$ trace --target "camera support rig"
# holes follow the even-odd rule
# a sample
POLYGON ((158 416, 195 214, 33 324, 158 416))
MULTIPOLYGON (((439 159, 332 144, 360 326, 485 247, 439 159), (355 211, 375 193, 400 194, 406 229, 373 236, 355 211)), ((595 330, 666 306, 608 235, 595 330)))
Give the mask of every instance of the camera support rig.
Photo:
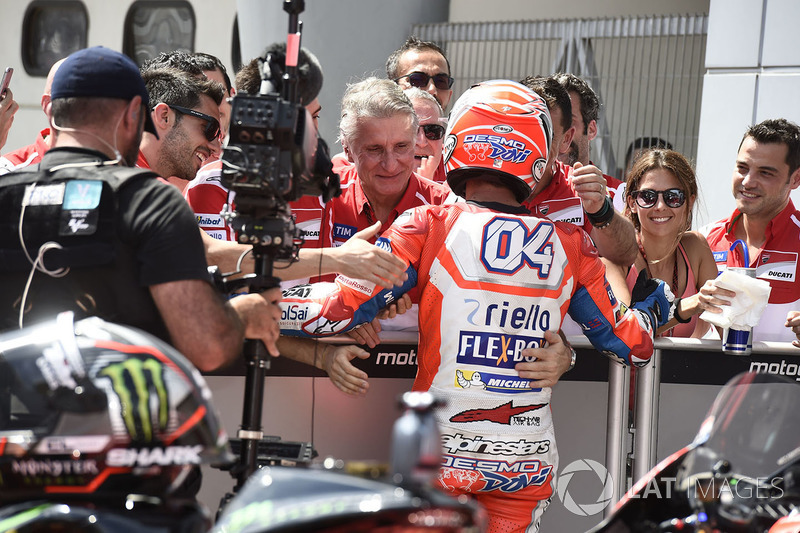
MULTIPOLYGON (((261 87, 259 95, 236 94, 232 102, 230 136, 222 156, 223 166, 222 183, 237 194, 235 212, 227 208, 222 214, 234 230, 240 243, 253 245, 254 273, 232 280, 223 280, 222 285, 227 292, 246 287, 254 294, 280 285, 280 280, 272 275, 274 260, 295 261, 300 237, 287 203, 305 194, 321 195, 326 202, 339 191, 338 176, 334 174, 325 143, 320 139, 307 111, 298 101, 296 70, 300 48, 300 23, 297 16, 304 10, 304 0, 284 0, 283 8, 289 15, 289 30, 285 66, 277 64, 269 53, 262 60, 261 87), (274 90, 279 80, 282 95, 274 90), (283 70, 280 79, 275 75, 283 70)), ((261 425, 264 379, 270 363, 270 355, 261 341, 246 339, 243 352, 246 365, 245 392, 241 427, 237 435, 241 443, 238 463, 232 468, 231 474, 237 481, 234 491, 238 491, 258 466, 259 444, 264 436, 261 425)))

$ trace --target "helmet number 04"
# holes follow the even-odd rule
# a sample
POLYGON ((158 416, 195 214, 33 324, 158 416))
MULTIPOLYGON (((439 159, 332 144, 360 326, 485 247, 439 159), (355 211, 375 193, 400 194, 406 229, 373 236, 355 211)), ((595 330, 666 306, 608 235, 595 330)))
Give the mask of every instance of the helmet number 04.
POLYGON ((531 231, 521 219, 504 217, 495 217, 483 227, 481 260, 488 272, 504 274, 513 274, 520 270, 524 265, 537 270, 540 279, 548 278, 553 258, 553 246, 550 240, 554 230, 553 223, 541 221, 531 231))

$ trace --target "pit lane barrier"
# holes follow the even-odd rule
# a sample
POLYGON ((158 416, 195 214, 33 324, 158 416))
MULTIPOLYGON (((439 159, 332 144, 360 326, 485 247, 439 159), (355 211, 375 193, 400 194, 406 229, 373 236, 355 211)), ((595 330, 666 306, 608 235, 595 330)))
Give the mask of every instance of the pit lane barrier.
MULTIPOLYGON (((735 375, 751 370, 787 375, 800 381, 800 350, 789 343, 754 341, 752 355, 742 356, 722 354, 720 340, 676 338, 658 338, 655 342, 655 350, 650 363, 636 370, 636 387, 633 424, 629 424, 630 368, 607 358, 595 350, 583 335, 569 335, 568 340, 578 352, 577 367, 561 378, 566 381, 605 381, 607 371, 608 399, 606 426, 605 467, 613 479, 611 500, 604 510, 604 516, 608 515, 632 482, 641 478, 657 464, 658 427, 662 384, 714 385, 720 388, 735 375), (633 460, 630 474, 627 467, 629 454, 633 460)), ((374 348, 362 347, 372 355, 367 359, 359 361, 359 365, 373 378, 413 378, 416 372, 417 333, 410 331, 382 331, 380 344, 374 348)), ((270 376, 326 376, 325 372, 281 356, 271 362, 270 376)), ((209 375, 244 375, 244 366, 241 362, 209 375)), ((353 344, 350 337, 333 337, 320 341, 335 344, 353 344)), ((705 414, 712 406, 708 404, 698 406, 705 414)), ((696 432, 699 426, 690 429, 696 432)))
MULTIPOLYGON (((613 480, 613 492, 610 504, 604 510, 604 518, 610 514, 616 502, 624 495, 628 488, 627 458, 628 454, 627 444, 628 432, 633 434, 631 478, 634 482, 648 473, 657 463, 657 452, 660 388, 664 377, 671 383, 701 383, 721 386, 738 373, 750 370, 786 375, 800 381, 800 350, 787 342, 754 341, 752 354, 747 356, 726 355, 721 352, 721 340, 681 338, 657 338, 650 364, 636 369, 636 384, 632 428, 628 427, 629 409, 630 368, 609 359, 608 390, 608 406, 605 465, 613 480), (797 361, 786 363, 787 357, 797 361)), ((588 340, 582 336, 570 336, 568 340, 574 348, 594 350, 588 340)), ((707 411, 712 407, 708 405, 701 408, 707 411)))

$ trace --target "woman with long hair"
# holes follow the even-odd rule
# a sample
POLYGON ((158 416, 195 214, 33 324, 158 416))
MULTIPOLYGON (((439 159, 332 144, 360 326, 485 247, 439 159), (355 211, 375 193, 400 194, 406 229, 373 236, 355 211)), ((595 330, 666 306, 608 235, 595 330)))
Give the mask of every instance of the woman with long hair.
POLYGON ((707 281, 716 279, 717 267, 708 243, 700 233, 691 230, 693 209, 697 199, 698 189, 695 174, 690 164, 682 154, 669 149, 652 149, 643 153, 636 161, 626 179, 626 212, 636 229, 639 252, 636 260, 627 273, 628 288, 632 288, 640 272, 645 271, 649 277, 665 280, 680 303, 676 306, 675 317, 657 332, 662 336, 687 337, 703 337, 710 325, 697 317, 703 310, 699 297, 699 291, 707 281))

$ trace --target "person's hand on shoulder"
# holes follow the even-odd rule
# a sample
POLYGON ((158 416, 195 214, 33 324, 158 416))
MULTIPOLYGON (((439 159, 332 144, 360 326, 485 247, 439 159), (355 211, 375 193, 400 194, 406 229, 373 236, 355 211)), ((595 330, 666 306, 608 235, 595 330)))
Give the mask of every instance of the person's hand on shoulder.
POLYGON ((518 363, 515 368, 521 378, 533 381, 533 387, 551 387, 556 384, 562 375, 570 369, 572 362, 572 348, 568 346, 557 332, 551 331, 545 331, 544 336, 547 346, 542 348, 526 348, 521 351, 522 357, 536 357, 535 361, 518 363))

